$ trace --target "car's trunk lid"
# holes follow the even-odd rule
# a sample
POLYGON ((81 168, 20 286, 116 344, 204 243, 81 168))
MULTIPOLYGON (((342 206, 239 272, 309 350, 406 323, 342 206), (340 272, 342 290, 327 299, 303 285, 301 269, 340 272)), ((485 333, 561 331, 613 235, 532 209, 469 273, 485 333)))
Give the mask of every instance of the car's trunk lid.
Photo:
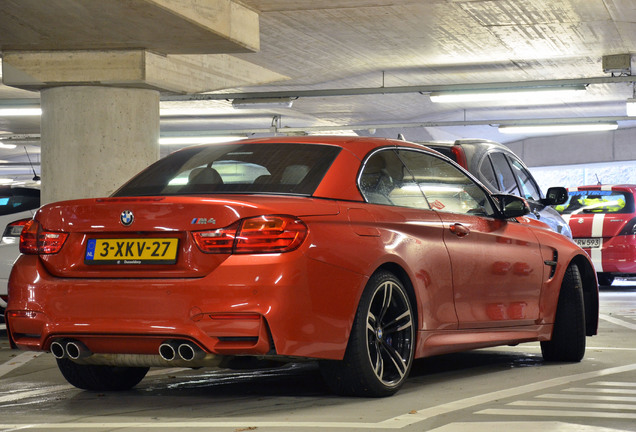
POLYGON ((60 253, 40 256, 46 267, 54 276, 85 278, 97 277, 130 278, 202 277, 209 273, 227 258, 229 254, 205 254, 198 248, 191 233, 195 231, 212 230, 227 227, 246 217, 277 214, 293 215, 298 217, 338 213, 338 205, 334 201, 301 197, 224 195, 201 197, 137 197, 88 199, 56 203, 43 207, 36 216, 44 230, 70 233, 60 253))

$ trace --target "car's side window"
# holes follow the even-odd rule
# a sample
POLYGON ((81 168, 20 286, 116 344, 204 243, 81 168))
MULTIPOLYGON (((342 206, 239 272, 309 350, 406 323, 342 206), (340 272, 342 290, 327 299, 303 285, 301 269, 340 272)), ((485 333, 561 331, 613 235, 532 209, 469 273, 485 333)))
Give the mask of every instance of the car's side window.
POLYGON ((492 216, 494 211, 485 191, 463 172, 446 160, 433 155, 421 152, 406 150, 400 150, 399 155, 406 165, 407 174, 403 177, 407 178, 421 190, 431 208, 440 211, 487 216, 492 216))
POLYGON ((488 155, 491 158, 496 175, 501 188, 501 192, 521 196, 517 183, 506 157, 503 153, 494 152, 488 155))
POLYGON ((523 191, 523 197, 527 199, 539 200, 541 198, 541 194, 538 187, 534 181, 531 175, 523 166, 519 161, 513 158, 510 158, 510 164, 512 168, 514 174, 517 178, 520 185, 523 191))
POLYGON ((490 192, 496 192, 500 191, 500 186, 495 175, 490 158, 487 156, 482 159, 479 168, 479 177, 482 182, 487 187, 492 191, 490 192))
POLYGON ((359 177, 359 184, 360 190, 366 200, 371 203, 379 204, 394 205, 389 197, 395 186, 396 181, 395 176, 397 172, 401 172, 401 163, 395 154, 392 150, 383 150, 375 153, 369 158, 365 162, 359 177), (392 167, 391 172, 388 167, 392 167))
POLYGON ((431 209, 419 188, 406 173, 406 169, 394 149, 388 149, 375 153, 365 162, 359 178, 359 187, 366 200, 370 203, 424 209, 431 209))

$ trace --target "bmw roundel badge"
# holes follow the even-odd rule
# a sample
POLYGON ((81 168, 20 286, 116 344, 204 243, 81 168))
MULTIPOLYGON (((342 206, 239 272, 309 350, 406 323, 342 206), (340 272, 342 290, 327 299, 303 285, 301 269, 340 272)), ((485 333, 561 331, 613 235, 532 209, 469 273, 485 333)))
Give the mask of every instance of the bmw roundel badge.
POLYGON ((131 210, 123 210, 120 216, 120 219, 121 223, 125 226, 130 226, 133 222, 134 220, 134 216, 131 210))

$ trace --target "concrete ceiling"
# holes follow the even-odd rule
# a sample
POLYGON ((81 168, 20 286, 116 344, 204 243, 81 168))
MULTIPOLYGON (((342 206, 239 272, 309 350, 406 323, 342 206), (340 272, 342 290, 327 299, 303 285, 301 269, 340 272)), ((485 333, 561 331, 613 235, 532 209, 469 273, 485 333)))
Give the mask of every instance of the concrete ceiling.
MULTIPOLYGON (((183 109, 190 106, 205 106, 211 110, 207 115, 161 117, 162 135, 225 133, 233 130, 263 135, 275 124, 277 131, 355 130, 359 133, 395 137, 400 132, 409 140, 441 139, 448 140, 465 137, 489 138, 503 143, 519 140, 524 136, 500 134, 495 126, 506 120, 526 119, 606 117, 617 120, 620 128, 636 127, 636 120, 626 119, 625 101, 634 95, 630 76, 615 78, 603 71, 602 56, 636 53, 636 0, 251 0, 238 1, 260 15, 260 50, 252 53, 228 46, 233 56, 290 78, 266 85, 228 89, 205 95, 162 94, 162 106, 183 109), (572 79, 588 84, 584 94, 532 105, 517 99, 503 102, 439 104, 431 102, 427 91, 441 86, 536 82, 568 83, 572 79), (231 99, 255 93, 265 96, 293 96, 292 108, 232 109, 231 99)), ((37 1, 36 13, 28 13, 28 24, 33 33, 19 38, 10 38, 12 20, 0 18, 0 49, 25 49, 44 36, 51 40, 64 31, 72 31, 73 23, 60 23, 49 3, 37 1)), ((104 30, 124 20, 101 2, 66 0, 70 3, 93 4, 90 14, 98 31, 83 36, 94 44, 104 30)), ((0 118, 0 129, 7 136, 40 134, 38 117, 0 118)), ((142 43, 143 29, 152 26, 153 16, 162 13, 160 8, 149 10, 139 34, 121 33, 121 48, 142 43)), ((38 93, 0 86, 0 103, 39 97, 38 93)), ((14 151, 0 150, 1 160, 22 163, 27 159, 20 144, 14 151)), ((37 142, 25 140, 33 160, 39 158, 37 142)), ((27 0, 3 0, 3 4, 13 3, 16 11, 27 0)), ((170 45, 171 36, 164 43, 170 45)))

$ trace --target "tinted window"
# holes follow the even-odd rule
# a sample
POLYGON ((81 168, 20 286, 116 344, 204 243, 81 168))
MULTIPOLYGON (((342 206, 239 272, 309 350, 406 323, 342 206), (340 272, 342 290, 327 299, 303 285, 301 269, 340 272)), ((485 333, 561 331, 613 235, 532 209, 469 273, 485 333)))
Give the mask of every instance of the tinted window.
POLYGON ((283 143, 251 144, 235 143, 194 147, 176 152, 157 162, 128 182, 113 196, 168 195, 222 193, 276 193, 312 195, 340 150, 338 147, 322 145, 283 143))
POLYGON ((633 194, 616 191, 589 190, 587 191, 573 191, 569 192, 569 198, 566 203, 555 207, 556 210, 563 214, 610 213, 634 213, 634 201, 633 194))
POLYGON ((437 151, 442 154, 448 157, 452 160, 456 162, 457 162, 457 155, 453 152, 451 147, 446 146, 442 146, 430 145, 426 144, 426 146, 437 151))
POLYGON ((499 185, 499 189, 501 192, 521 196, 519 189, 506 157, 503 153, 494 153, 488 154, 491 159, 499 185))
POLYGON ((479 177, 482 182, 493 192, 497 192, 500 190, 495 173, 493 169, 491 161, 489 157, 484 157, 481 162, 479 169, 479 177))
POLYGON ((517 179, 519 184, 523 191, 522 197, 528 199, 539 200, 541 196, 540 190, 534 181, 531 175, 519 161, 514 159, 510 158, 510 164, 512 168, 513 172, 517 179))
POLYGON ((0 215, 7 215, 37 208, 40 206, 40 191, 36 189, 24 188, 7 188, 0 188, 0 215))

